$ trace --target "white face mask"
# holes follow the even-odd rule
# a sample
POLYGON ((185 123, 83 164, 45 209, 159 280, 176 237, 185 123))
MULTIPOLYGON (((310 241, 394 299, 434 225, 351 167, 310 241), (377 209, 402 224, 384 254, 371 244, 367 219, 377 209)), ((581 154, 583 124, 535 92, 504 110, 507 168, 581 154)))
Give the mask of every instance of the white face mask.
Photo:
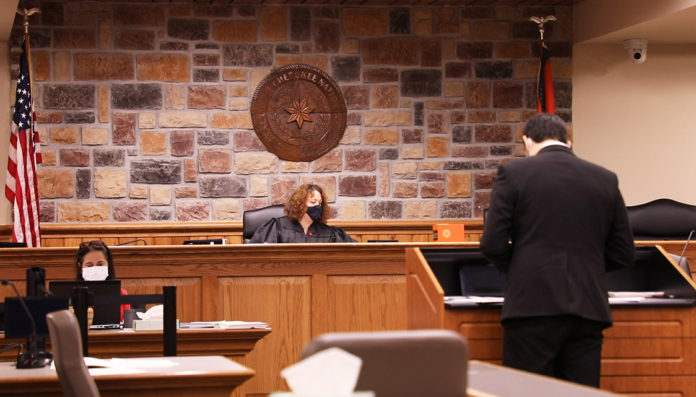
POLYGON ((93 266, 89 267, 82 267, 82 276, 85 281, 101 281, 105 280, 108 276, 108 266, 93 266))

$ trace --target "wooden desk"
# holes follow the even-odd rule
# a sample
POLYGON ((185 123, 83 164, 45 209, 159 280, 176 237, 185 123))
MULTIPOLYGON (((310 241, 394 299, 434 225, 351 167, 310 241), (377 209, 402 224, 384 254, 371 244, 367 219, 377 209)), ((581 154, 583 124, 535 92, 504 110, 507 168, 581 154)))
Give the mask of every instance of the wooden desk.
MULTIPOLYGON (((120 361, 123 366, 112 368, 91 368, 90 372, 94 378, 102 397, 141 397, 159 395, 170 397, 192 397, 196 396, 217 397, 228 397, 232 390, 254 375, 254 371, 228 359, 221 356, 191 356, 193 357, 131 358, 120 361)), ((63 396, 56 370, 49 367, 33 369, 16 369, 13 362, 0 362, 0 388, 3 396, 63 396)))
MULTIPOLYGON (((228 330, 223 329, 179 329, 177 333, 177 356, 184 356, 221 355, 226 357, 239 359, 252 351, 258 341, 270 333, 271 329, 228 330)), ((89 356, 94 357, 106 358, 117 357, 138 357, 161 356, 163 352, 162 339, 162 331, 105 330, 103 331, 90 331, 88 339, 89 343, 89 356)), ((13 349, 0 355, 0 360, 16 360, 17 350, 13 349)), ((7 339, 0 335, 0 349, 13 342, 25 343, 23 340, 7 339)), ((47 350, 50 351, 50 340, 47 340, 47 350)))
MULTIPOLYGON (((604 342, 602 351, 601 388, 615 392, 630 394, 654 393, 658 395, 671 395, 696 396, 696 306, 612 306, 613 326, 604 332, 604 342)), ((441 328, 455 330, 468 339, 471 359, 500 363, 502 359, 502 328, 500 324, 501 306, 478 306, 467 308, 447 309, 443 301, 445 293, 442 286, 419 249, 409 248, 407 254, 408 327, 413 329, 420 328, 441 328)), ((685 288, 694 294, 694 281, 685 278, 678 266, 664 257, 664 269, 671 272, 670 282, 681 278, 681 284, 670 286, 679 289, 685 288)))
POLYGON ((467 391, 468 397, 526 397, 549 396, 578 397, 610 397, 619 395, 613 393, 548 377, 483 362, 473 360, 469 362, 468 379, 469 386, 467 391))
MULTIPOLYGON (((326 332, 343 331, 396 330, 406 328, 405 248, 418 245, 410 243, 383 244, 375 243, 353 244, 281 244, 209 246, 134 246, 113 247, 112 251, 118 276, 130 294, 158 293, 163 285, 177 285, 177 317, 182 321, 202 321, 229 320, 262 321, 268 323, 273 332, 261 339, 247 356, 239 358, 238 362, 257 371, 257 375, 241 388, 247 395, 264 395, 276 391, 289 389, 280 375, 280 370, 296 362, 304 345, 312 338, 326 332)), ((48 281, 74 278, 74 248, 0 249, 0 274, 16 283, 20 290, 24 289, 25 268, 39 263, 45 268, 48 281)), ((12 296, 11 288, 0 286, 0 294, 12 296)), ((432 243, 437 246, 452 246, 452 244, 432 243)), ((95 347, 90 347, 90 354, 97 351, 95 347)))

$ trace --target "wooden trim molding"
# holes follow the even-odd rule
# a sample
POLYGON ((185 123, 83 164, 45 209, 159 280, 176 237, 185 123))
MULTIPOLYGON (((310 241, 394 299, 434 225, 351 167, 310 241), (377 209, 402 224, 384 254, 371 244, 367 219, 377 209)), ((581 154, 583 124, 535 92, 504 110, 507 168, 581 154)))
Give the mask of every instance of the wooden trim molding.
MULTIPOLYGON (((84 241, 100 239, 111 245, 129 243, 135 245, 181 245, 184 240, 222 238, 226 239, 228 244, 240 244, 242 240, 242 222, 172 222, 170 223, 100 223, 78 224, 41 224, 42 247, 75 247, 84 241)), ((396 220, 341 221, 329 222, 333 225, 341 227, 360 243, 370 240, 395 240, 401 242, 433 242, 433 224, 461 224, 465 226, 466 241, 478 242, 482 231, 482 220, 416 220, 412 221, 396 220)), ((12 225, 1 225, 0 230, 0 241, 11 241, 12 225)))

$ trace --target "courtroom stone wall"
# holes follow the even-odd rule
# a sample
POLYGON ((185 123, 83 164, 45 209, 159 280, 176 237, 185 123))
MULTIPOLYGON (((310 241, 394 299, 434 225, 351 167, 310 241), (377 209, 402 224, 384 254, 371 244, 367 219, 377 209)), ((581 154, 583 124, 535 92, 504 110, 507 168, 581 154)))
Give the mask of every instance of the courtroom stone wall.
MULTIPOLYGON (((535 95, 540 35, 528 16, 555 14, 559 21, 547 26, 546 36, 553 58, 557 113, 571 121, 571 66, 572 8, 567 6, 423 6, 245 5, 175 0, 168 2, 120 1, 32 1, 43 12, 31 19, 34 90, 44 161, 38 172, 42 222, 132 222, 239 221, 244 210, 284 202, 297 185, 313 181, 325 187, 337 220, 479 218, 487 204, 497 165, 523 154, 520 138, 524 120, 536 112, 535 95), (285 162, 266 150, 254 133, 249 108, 256 86, 273 69, 291 63, 306 63, 326 71, 342 89, 348 110, 346 131, 338 147, 312 162, 285 162)), ((21 42, 21 20, 16 20, 11 42, 11 59, 16 63, 21 42)))

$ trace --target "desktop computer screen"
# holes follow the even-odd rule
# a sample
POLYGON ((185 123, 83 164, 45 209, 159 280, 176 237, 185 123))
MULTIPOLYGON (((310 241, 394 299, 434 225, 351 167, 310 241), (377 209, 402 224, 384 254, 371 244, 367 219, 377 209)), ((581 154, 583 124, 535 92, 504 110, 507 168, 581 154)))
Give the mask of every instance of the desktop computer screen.
MULTIPOLYGON (((38 337, 48 337, 49 332, 46 321, 46 314, 55 311, 64 310, 68 308, 68 300, 64 298, 54 297, 24 297, 23 299, 34 320, 36 329, 36 333, 38 337)), ((26 338, 32 335, 32 328, 31 321, 19 298, 5 298, 5 338, 26 338)))

